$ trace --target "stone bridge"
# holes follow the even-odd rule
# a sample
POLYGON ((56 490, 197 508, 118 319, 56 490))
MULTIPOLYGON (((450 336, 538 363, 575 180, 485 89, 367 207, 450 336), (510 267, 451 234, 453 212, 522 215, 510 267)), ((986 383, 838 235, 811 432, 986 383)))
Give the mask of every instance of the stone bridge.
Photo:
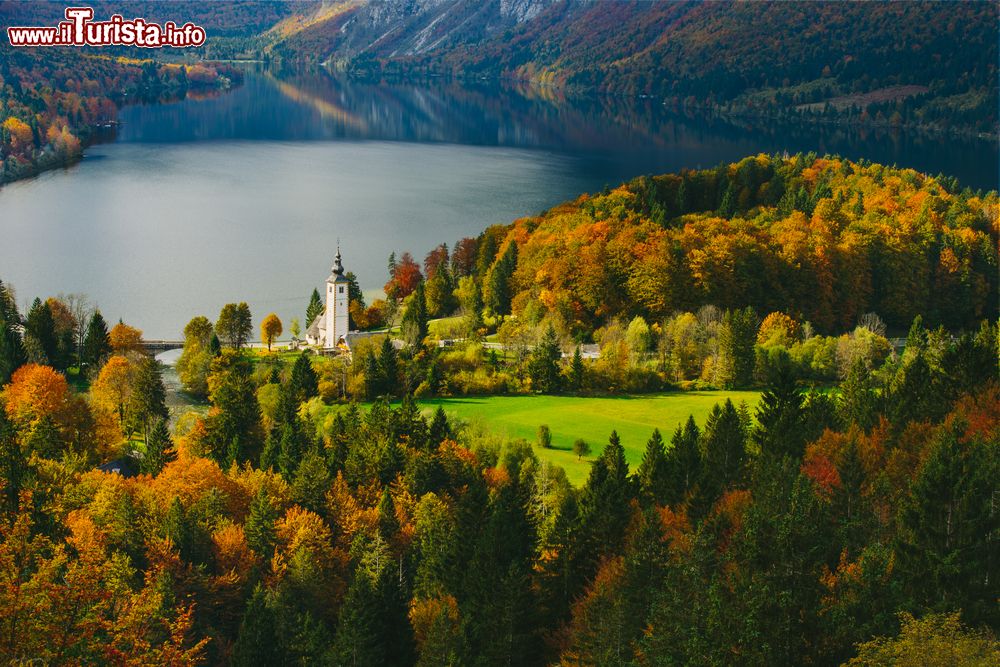
POLYGON ((144 350, 148 353, 154 356, 162 352, 183 348, 184 342, 183 340, 143 340, 142 343, 144 350))

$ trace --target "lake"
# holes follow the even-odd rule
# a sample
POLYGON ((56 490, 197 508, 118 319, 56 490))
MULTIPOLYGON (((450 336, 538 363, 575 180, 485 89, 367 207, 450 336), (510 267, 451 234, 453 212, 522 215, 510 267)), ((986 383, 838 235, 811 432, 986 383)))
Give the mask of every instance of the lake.
POLYGON ((256 323, 272 310, 285 322, 303 316, 309 294, 328 276, 339 239, 346 269, 356 273, 365 292, 374 296, 385 282, 388 253, 409 250, 420 260, 435 245, 478 234, 484 227, 534 213, 568 199, 645 174, 711 166, 760 152, 826 152, 953 175, 972 188, 996 188, 997 158, 994 142, 809 125, 774 125, 689 116, 665 110, 656 100, 601 97, 573 101, 550 89, 452 84, 396 85, 350 82, 322 70, 249 73, 243 85, 225 94, 166 104, 123 107, 115 142, 90 147, 79 165, 0 188, 0 279, 16 287, 19 303, 60 293, 82 292, 99 305, 110 323, 122 319, 144 330, 147 338, 178 338, 190 317, 202 314, 214 320, 223 303, 246 300, 256 323))

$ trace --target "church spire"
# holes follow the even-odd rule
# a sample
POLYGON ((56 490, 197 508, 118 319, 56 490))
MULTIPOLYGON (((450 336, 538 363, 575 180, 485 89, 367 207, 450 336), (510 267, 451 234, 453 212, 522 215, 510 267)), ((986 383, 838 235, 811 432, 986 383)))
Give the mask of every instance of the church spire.
POLYGON ((333 274, 337 276, 344 276, 344 271, 342 263, 340 248, 338 240, 337 252, 335 257, 335 261, 334 265, 332 269, 333 274))

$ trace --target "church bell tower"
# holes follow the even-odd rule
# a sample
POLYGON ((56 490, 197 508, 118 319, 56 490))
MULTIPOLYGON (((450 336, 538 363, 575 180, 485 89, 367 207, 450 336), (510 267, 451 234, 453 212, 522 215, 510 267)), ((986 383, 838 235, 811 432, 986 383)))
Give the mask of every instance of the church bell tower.
POLYGON ((349 331, 349 280, 345 277, 342 262, 339 244, 331 274, 326 281, 325 338, 323 344, 325 348, 334 348, 349 331))

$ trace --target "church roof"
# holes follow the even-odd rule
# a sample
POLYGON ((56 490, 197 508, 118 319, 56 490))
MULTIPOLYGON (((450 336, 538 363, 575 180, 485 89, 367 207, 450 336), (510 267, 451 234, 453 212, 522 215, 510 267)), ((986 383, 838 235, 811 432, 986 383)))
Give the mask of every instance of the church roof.
POLYGON ((327 282, 340 283, 346 283, 350 281, 345 277, 341 259, 341 254, 338 246, 338 248, 334 265, 332 269, 331 275, 327 278, 327 282))
POLYGON ((305 335, 319 338, 320 331, 325 331, 325 308, 313 321, 307 328, 305 335))

